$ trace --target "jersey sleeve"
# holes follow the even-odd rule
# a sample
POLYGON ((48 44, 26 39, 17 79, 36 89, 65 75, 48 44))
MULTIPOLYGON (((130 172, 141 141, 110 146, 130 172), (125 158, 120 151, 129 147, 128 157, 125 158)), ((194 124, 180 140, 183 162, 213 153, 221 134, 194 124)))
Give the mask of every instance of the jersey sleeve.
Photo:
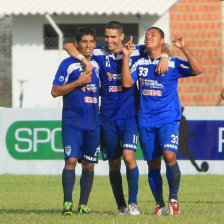
POLYGON ((105 54, 105 51, 103 47, 96 46, 94 49, 93 53, 92 57, 93 55, 93 60, 94 60, 101 66, 99 67, 103 66, 103 58, 105 54))
POLYGON ((136 62, 131 66, 130 70, 133 81, 136 82, 138 78, 138 71, 137 73, 138 62, 136 62))
POLYGON ((147 50, 145 46, 146 45, 135 45, 135 48, 138 49, 139 52, 141 57, 143 57, 147 54, 147 50))
POLYGON ((186 60, 182 58, 178 57, 176 57, 175 60, 175 67, 177 71, 178 77, 178 78, 182 78, 191 76, 195 76, 194 75, 192 72, 190 65, 190 63, 186 60))
POLYGON ((67 67, 65 61, 62 61, 61 64, 60 64, 55 76, 53 83, 55 85, 64 85, 66 80, 67 74, 67 67))

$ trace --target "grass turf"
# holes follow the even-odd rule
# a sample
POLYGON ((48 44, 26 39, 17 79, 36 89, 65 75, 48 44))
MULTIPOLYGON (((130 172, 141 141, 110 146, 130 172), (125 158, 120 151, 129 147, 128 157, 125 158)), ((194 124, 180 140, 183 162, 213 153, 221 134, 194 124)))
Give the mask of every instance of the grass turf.
MULTIPOLYGON (((191 223, 196 224, 223 223, 224 217, 224 176, 210 175, 204 175, 182 176, 179 194, 179 199, 181 210, 181 215, 177 216, 170 216, 156 217, 152 216, 155 207, 155 203, 148 184, 146 175, 140 176, 138 200, 138 206, 143 214, 137 217, 131 216, 118 216, 115 202, 109 182, 108 176, 95 176, 93 188, 90 197, 88 205, 92 212, 90 215, 79 215, 75 213, 70 217, 65 217, 61 215, 62 203, 63 198, 61 182, 61 176, 48 176, 0 175, 0 224, 27 224, 37 223, 50 224, 76 223, 83 224, 158 224, 156 223, 165 224, 174 223, 183 224, 187 224, 191 223)), ((74 209, 76 212, 79 196, 79 181, 80 177, 77 177, 73 193, 74 209)), ((167 177, 163 176, 164 188, 164 198, 168 199, 168 188, 166 178, 167 177)), ((125 176, 123 176, 124 191, 126 199, 128 195, 127 182, 125 176)))

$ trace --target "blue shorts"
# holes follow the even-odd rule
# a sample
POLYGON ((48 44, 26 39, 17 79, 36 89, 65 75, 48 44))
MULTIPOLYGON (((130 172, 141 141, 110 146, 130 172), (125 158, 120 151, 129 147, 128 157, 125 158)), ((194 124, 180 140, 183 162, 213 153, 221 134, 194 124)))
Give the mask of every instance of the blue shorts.
POLYGON ((106 159, 112 160, 118 158, 120 158, 122 154, 122 150, 131 150, 136 152, 138 140, 138 131, 137 127, 136 120, 135 118, 130 118, 126 119, 112 122, 102 122, 101 137, 101 149, 103 160, 108 160, 106 159))
POLYGON ((67 125, 62 125, 62 138, 65 156, 66 160, 70 158, 78 158, 79 160, 83 159, 88 162, 93 163, 97 163, 98 161, 98 156, 100 140, 100 127, 98 127, 94 130, 84 130, 76 127, 72 125, 69 125, 65 124, 67 125))
POLYGON ((166 150, 170 150, 176 152, 177 152, 178 148, 179 128, 179 122, 171 122, 173 123, 164 124, 147 128, 139 128, 139 137, 140 143, 144 157, 145 160, 150 161, 154 160, 160 157, 161 157, 163 151, 166 150))

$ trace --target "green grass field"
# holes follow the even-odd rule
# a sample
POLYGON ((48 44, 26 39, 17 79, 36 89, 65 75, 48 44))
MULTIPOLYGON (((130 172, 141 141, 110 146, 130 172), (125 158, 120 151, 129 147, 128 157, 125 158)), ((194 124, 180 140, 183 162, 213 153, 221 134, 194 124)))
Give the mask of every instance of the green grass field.
MULTIPOLYGON (((182 214, 178 216, 170 216, 156 217, 152 216, 155 204, 147 182, 147 176, 140 176, 138 203, 140 209, 143 214, 137 217, 129 216, 118 216, 116 207, 109 181, 108 176, 95 176, 93 188, 90 196, 89 205, 93 213, 89 215, 79 215, 75 214, 70 217, 63 217, 60 212, 62 208, 62 200, 63 196, 60 176, 34 176, 12 175, 0 175, 0 224, 15 224, 19 223, 24 224, 40 223, 45 224, 64 224, 62 223, 94 224, 154 224, 158 223, 163 224, 175 223, 182 224, 209 224, 224 223, 224 176, 208 175, 182 176, 181 186, 180 187, 179 198, 182 214)), ((79 177, 77 177, 73 194, 74 204, 74 209, 77 208, 79 193, 79 177)), ((166 178, 163 175, 164 185, 164 198, 168 198, 168 190, 166 178)), ((124 175, 123 177, 124 191, 127 199, 127 182, 124 175)))

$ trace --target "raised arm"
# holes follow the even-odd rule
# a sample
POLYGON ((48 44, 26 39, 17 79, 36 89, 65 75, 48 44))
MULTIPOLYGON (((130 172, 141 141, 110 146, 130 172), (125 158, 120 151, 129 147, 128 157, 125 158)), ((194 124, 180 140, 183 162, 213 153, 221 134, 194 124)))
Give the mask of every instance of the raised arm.
POLYGON ((157 66, 155 71, 160 75, 161 75, 167 72, 168 70, 168 61, 170 54, 170 48, 169 44, 165 43, 164 44, 162 51, 161 57, 159 62, 157 66))
POLYGON ((220 94, 221 97, 224 101, 224 88, 223 88, 220 94))
POLYGON ((175 47, 179 48, 184 54, 187 58, 187 59, 190 64, 191 69, 194 75, 198 75, 202 73, 202 66, 198 59, 197 59, 186 45, 184 41, 184 39, 180 34, 174 33, 173 38, 172 36, 172 41, 175 47))
POLYGON ((131 75, 129 67, 129 59, 131 54, 133 50, 133 37, 131 36, 130 40, 128 42, 123 45, 123 52, 122 69, 121 71, 122 75, 122 84, 125 88, 129 88, 134 85, 134 82, 131 75))
POLYGON ((78 87, 84 85, 85 85, 91 82, 91 76, 92 72, 84 70, 80 76, 76 81, 63 85, 53 85, 51 92, 52 96, 55 97, 62 96, 67 94, 74 90, 78 87))
POLYGON ((77 59, 82 62, 85 66, 85 70, 90 71, 93 69, 93 65, 81 54, 80 53, 76 47, 73 43, 66 43, 64 46, 64 50, 66 50, 69 55, 74 58, 77 59))

